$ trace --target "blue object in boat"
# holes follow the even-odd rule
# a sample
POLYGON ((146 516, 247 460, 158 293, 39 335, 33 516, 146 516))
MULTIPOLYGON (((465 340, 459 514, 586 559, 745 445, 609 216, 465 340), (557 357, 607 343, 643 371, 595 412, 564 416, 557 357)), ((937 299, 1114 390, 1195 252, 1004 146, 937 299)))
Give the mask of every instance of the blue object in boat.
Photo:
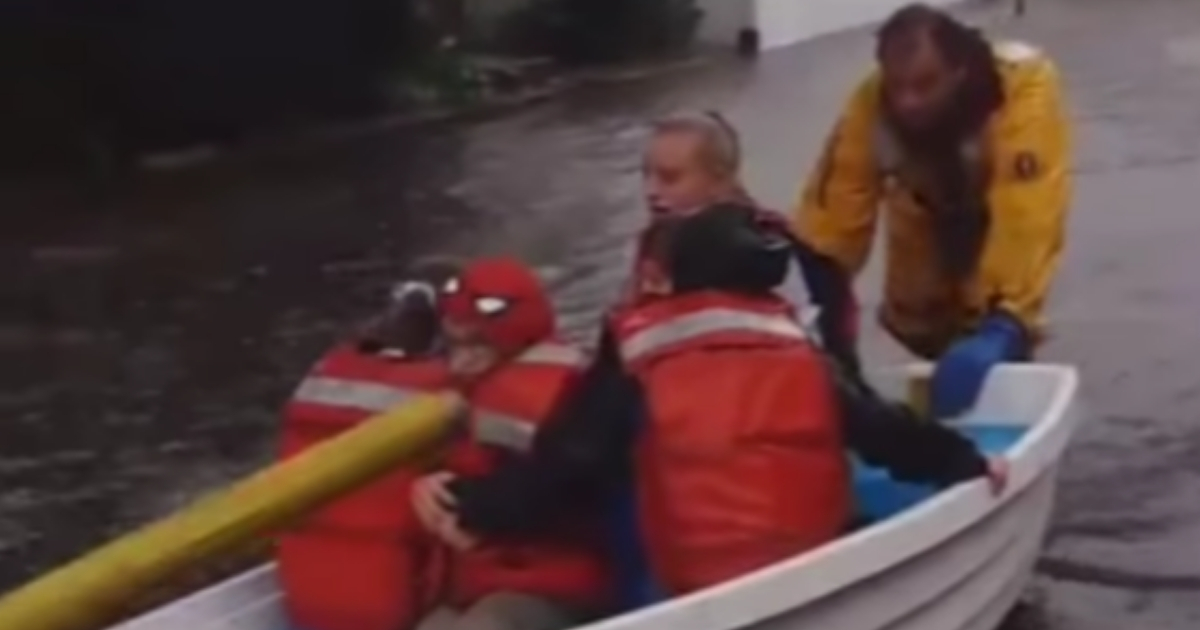
POLYGON ((616 599, 618 612, 626 612, 638 609, 666 599, 649 566, 649 561, 642 540, 635 494, 631 489, 616 497, 615 504, 611 507, 609 528, 616 580, 616 599))
MULTIPOLYGON (((855 496, 859 515, 872 523, 888 518, 916 505, 936 493, 936 488, 922 485, 898 482, 891 479, 885 470, 868 466, 852 457, 855 496)), ((981 450, 990 455, 1002 454, 1018 442, 1026 430, 1026 426, 998 425, 965 425, 957 429, 977 444, 981 450)))
MULTIPOLYGON (((666 600, 662 589, 650 568, 648 556, 643 542, 636 494, 631 481, 629 486, 617 495, 609 507, 608 522, 609 544, 614 555, 613 562, 617 613, 628 612, 666 600)), ((636 431, 640 432, 646 424, 644 410, 631 420, 636 431)))

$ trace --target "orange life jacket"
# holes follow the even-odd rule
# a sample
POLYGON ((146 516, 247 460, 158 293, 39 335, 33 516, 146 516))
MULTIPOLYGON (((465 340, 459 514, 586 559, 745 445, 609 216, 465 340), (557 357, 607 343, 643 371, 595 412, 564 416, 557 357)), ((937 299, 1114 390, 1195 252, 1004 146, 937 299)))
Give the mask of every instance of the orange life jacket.
MULTIPOLYGON (((485 595, 501 591, 511 591, 544 596, 583 606, 606 605, 609 594, 609 578, 598 529, 582 522, 567 524, 562 530, 527 540, 485 541, 485 545, 467 552, 445 554, 446 585, 443 601, 464 608, 485 595)), ((457 442, 448 455, 447 470, 462 475, 486 475, 506 456, 519 456, 529 450, 539 425, 549 417, 554 406, 573 384, 586 359, 578 349, 558 343, 544 343, 533 347, 465 392, 471 404, 470 439, 457 442)))
MULTIPOLYGON (((427 585, 419 583, 426 555, 432 548, 410 505, 411 485, 418 473, 415 469, 399 470, 315 513, 279 539, 277 559, 285 606, 294 626, 308 630, 398 630, 412 624, 420 610, 427 585)), ((282 457, 290 456, 330 438, 373 415, 398 405, 417 393, 447 387, 448 380, 442 360, 390 360, 344 344, 329 352, 302 382, 283 411, 282 457)))
POLYGON ((713 291, 661 299, 621 314, 612 321, 624 362, 643 384, 647 397, 649 425, 642 428, 637 449, 636 484, 641 531, 654 576, 669 595, 683 594, 732 579, 830 541, 842 532, 850 516, 850 480, 831 381, 820 356, 796 321, 792 308, 782 298, 751 298, 713 291))

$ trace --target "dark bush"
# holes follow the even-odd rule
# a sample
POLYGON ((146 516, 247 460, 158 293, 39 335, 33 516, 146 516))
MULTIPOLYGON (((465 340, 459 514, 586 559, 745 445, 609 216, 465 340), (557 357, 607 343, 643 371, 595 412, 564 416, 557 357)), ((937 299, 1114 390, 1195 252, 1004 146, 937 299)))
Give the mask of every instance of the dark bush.
POLYGON ((584 64, 627 61, 635 58, 667 54, 683 50, 691 43, 702 15, 694 0, 534 0, 529 7, 512 18, 506 39, 522 52, 551 55, 568 62, 584 64))
MULTIPOLYGON (((479 91, 479 79, 458 47, 444 44, 463 35, 462 3, 454 0, 13 0, 0 5, 0 79, 7 97, 0 102, 0 168, 42 161, 76 163, 95 169, 97 164, 125 165, 133 154, 209 141, 233 141, 248 133, 286 121, 361 115, 395 103, 397 77, 468 100, 479 91)), ((521 52, 549 55, 574 63, 611 62, 678 51, 689 44, 701 15, 693 0, 533 0, 533 5, 511 21, 516 30, 505 29, 521 52)))
POLYGON ((21 0, 0 5, 0 78, 7 95, 0 107, 0 161, 28 162, 31 149, 59 161, 73 161, 100 145, 121 154, 179 147, 197 142, 227 140, 294 118, 355 116, 385 105, 380 85, 405 61, 432 45, 415 14, 413 0, 21 0))

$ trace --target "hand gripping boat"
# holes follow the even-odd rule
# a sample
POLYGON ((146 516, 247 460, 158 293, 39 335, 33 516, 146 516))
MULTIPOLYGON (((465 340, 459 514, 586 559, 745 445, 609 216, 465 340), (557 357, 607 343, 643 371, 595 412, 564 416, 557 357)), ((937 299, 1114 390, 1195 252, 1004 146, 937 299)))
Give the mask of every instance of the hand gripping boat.
MULTIPOLYGON (((940 493, 891 481, 881 471, 856 466, 856 490, 861 509, 874 523, 827 546, 706 591, 587 626, 588 630, 733 630, 738 629, 859 630, 991 630, 998 625, 1017 600, 1037 558, 1053 505, 1058 464, 1081 415, 1077 399, 1078 376, 1075 368, 1055 365, 1025 365, 1000 368, 990 379, 979 406, 957 425, 988 451, 1008 455, 1012 473, 1005 494, 997 501, 981 479, 940 493)), ((115 627, 110 630, 288 630, 271 566, 262 567, 115 627)), ((928 367, 915 367, 881 376, 876 383, 885 394, 903 398, 909 379, 928 375, 928 367)))

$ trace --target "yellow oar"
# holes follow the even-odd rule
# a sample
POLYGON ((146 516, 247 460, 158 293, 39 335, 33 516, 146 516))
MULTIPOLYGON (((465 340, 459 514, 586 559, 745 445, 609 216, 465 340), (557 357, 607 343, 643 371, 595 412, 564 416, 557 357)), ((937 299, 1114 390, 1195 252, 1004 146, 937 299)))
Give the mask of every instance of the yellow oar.
POLYGON ((0 599, 0 630, 93 630, 113 621, 133 599, 164 581, 281 528, 313 508, 380 477, 400 463, 421 455, 446 434, 461 405, 452 395, 430 395, 377 416, 358 427, 286 461, 255 474, 227 490, 208 497, 167 518, 110 543, 0 599))

